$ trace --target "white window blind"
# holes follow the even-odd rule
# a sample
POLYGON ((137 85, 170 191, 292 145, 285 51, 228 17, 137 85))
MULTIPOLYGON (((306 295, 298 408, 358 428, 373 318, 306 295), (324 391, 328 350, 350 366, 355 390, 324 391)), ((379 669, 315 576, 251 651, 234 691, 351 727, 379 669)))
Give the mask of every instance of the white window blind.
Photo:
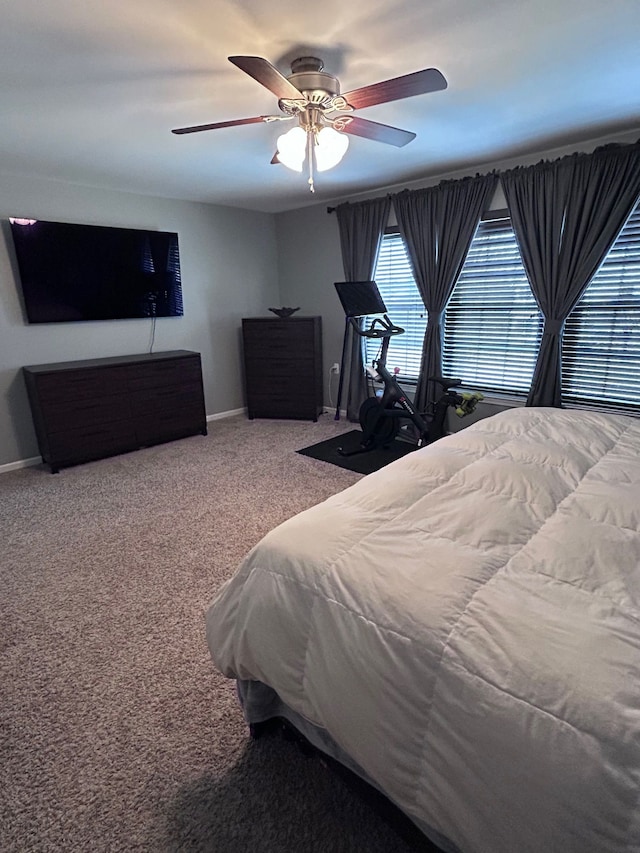
MULTIPOLYGON (((395 324, 405 329, 405 333, 391 338, 387 359, 387 368, 393 372, 394 368, 399 367, 399 378, 417 380, 420 368, 421 357, 427 321, 426 311, 415 282, 405 247, 400 234, 395 232, 384 234, 374 274, 374 278, 387 309, 387 314, 395 324)), ((365 338, 365 363, 369 364, 376 358, 380 348, 380 341, 365 338)))
MULTIPOLYGON (((483 390, 526 393, 529 389, 542 329, 541 315, 531 293, 508 217, 480 222, 468 256, 445 313, 443 351, 443 374, 463 379, 464 384, 483 390)), ((406 334, 392 339, 387 363, 390 368, 399 367, 401 378, 417 380, 427 321, 426 311, 414 280, 406 250, 399 232, 384 235, 375 272, 375 279, 392 321, 406 329, 406 334)), ((378 343, 367 340, 365 344, 366 361, 370 362, 378 352, 378 343)))
POLYGON ((505 217, 484 220, 479 224, 464 265, 445 312, 443 351, 443 374, 461 378, 465 384, 486 391, 527 393, 531 383, 542 332, 542 317, 531 291, 509 218, 505 217))
POLYGON ((562 363, 563 377, 563 400, 585 406, 601 406, 631 410, 640 406, 640 202, 623 228, 600 268, 566 322, 563 343, 562 363))

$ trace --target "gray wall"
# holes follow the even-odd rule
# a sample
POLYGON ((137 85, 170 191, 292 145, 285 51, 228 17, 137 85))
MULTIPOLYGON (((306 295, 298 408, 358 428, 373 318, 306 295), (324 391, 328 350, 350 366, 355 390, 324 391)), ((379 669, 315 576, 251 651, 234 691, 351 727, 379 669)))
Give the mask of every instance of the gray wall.
MULTIPOLYGON (((274 216, 223 207, 112 192, 26 178, 0 176, 0 220, 12 215, 71 222, 175 231, 179 234, 184 305, 184 318, 157 318, 153 350, 192 349, 202 353, 207 415, 237 410, 244 405, 241 363, 240 319, 244 316, 266 313, 268 307, 280 304, 274 216)), ((11 247, 4 231, 0 236, 0 467, 39 456, 21 370, 21 365, 147 352, 150 346, 151 320, 28 325, 24 318, 11 247)))
POLYGON ((340 364, 345 320, 333 283, 344 280, 344 275, 336 216, 327 214, 327 209, 325 205, 310 207, 281 214, 276 217, 276 229, 278 248, 281 304, 300 308, 300 315, 321 315, 323 326, 324 399, 327 406, 336 405, 338 380, 334 375, 330 380, 329 367, 336 362, 340 364))

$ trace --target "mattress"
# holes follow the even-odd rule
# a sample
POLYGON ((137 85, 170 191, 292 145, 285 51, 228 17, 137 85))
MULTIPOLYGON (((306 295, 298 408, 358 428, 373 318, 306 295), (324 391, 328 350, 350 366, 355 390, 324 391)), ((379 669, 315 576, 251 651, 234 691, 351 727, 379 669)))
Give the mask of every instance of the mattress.
POLYGON ((420 826, 432 828, 436 839, 463 853, 524 853, 541 850, 568 853, 639 853, 640 844, 640 421, 636 418, 573 410, 521 408, 502 412, 410 454, 274 529, 255 547, 213 601, 207 613, 207 638, 214 663, 227 677, 266 684, 298 718, 324 733, 357 768, 420 826))

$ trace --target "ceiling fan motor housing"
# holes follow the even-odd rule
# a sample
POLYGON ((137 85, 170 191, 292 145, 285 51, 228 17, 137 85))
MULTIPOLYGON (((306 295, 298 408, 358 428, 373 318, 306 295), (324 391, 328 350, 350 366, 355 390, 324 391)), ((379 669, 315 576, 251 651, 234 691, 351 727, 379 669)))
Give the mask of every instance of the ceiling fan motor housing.
POLYGON ((319 103, 340 93, 340 84, 336 77, 323 71, 324 66, 323 61, 315 57, 302 57, 291 62, 292 73, 287 79, 294 86, 311 102, 319 103))

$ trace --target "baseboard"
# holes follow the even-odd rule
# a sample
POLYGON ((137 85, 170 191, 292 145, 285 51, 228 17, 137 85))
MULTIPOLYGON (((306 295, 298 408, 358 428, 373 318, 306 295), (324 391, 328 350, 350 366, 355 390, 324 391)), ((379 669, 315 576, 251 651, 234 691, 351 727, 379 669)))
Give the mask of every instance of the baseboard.
POLYGON ((246 414, 246 407, 236 409, 227 411, 206 416, 206 421, 209 422, 243 414, 246 414))
MULTIPOLYGON (((0 465, 0 475, 16 470, 42 464, 42 458, 37 456, 0 465)), ((206 416, 206 421, 210 422, 246 413, 245 407, 233 410, 206 416)))
POLYGON ((347 414, 346 410, 340 409, 338 418, 335 417, 336 413, 336 406, 330 407, 326 405, 323 408, 323 414, 329 414, 333 416, 337 420, 343 419, 347 420, 347 414))
POLYGON ((39 456, 0 465, 0 475, 11 471, 41 464, 43 459, 39 456))

